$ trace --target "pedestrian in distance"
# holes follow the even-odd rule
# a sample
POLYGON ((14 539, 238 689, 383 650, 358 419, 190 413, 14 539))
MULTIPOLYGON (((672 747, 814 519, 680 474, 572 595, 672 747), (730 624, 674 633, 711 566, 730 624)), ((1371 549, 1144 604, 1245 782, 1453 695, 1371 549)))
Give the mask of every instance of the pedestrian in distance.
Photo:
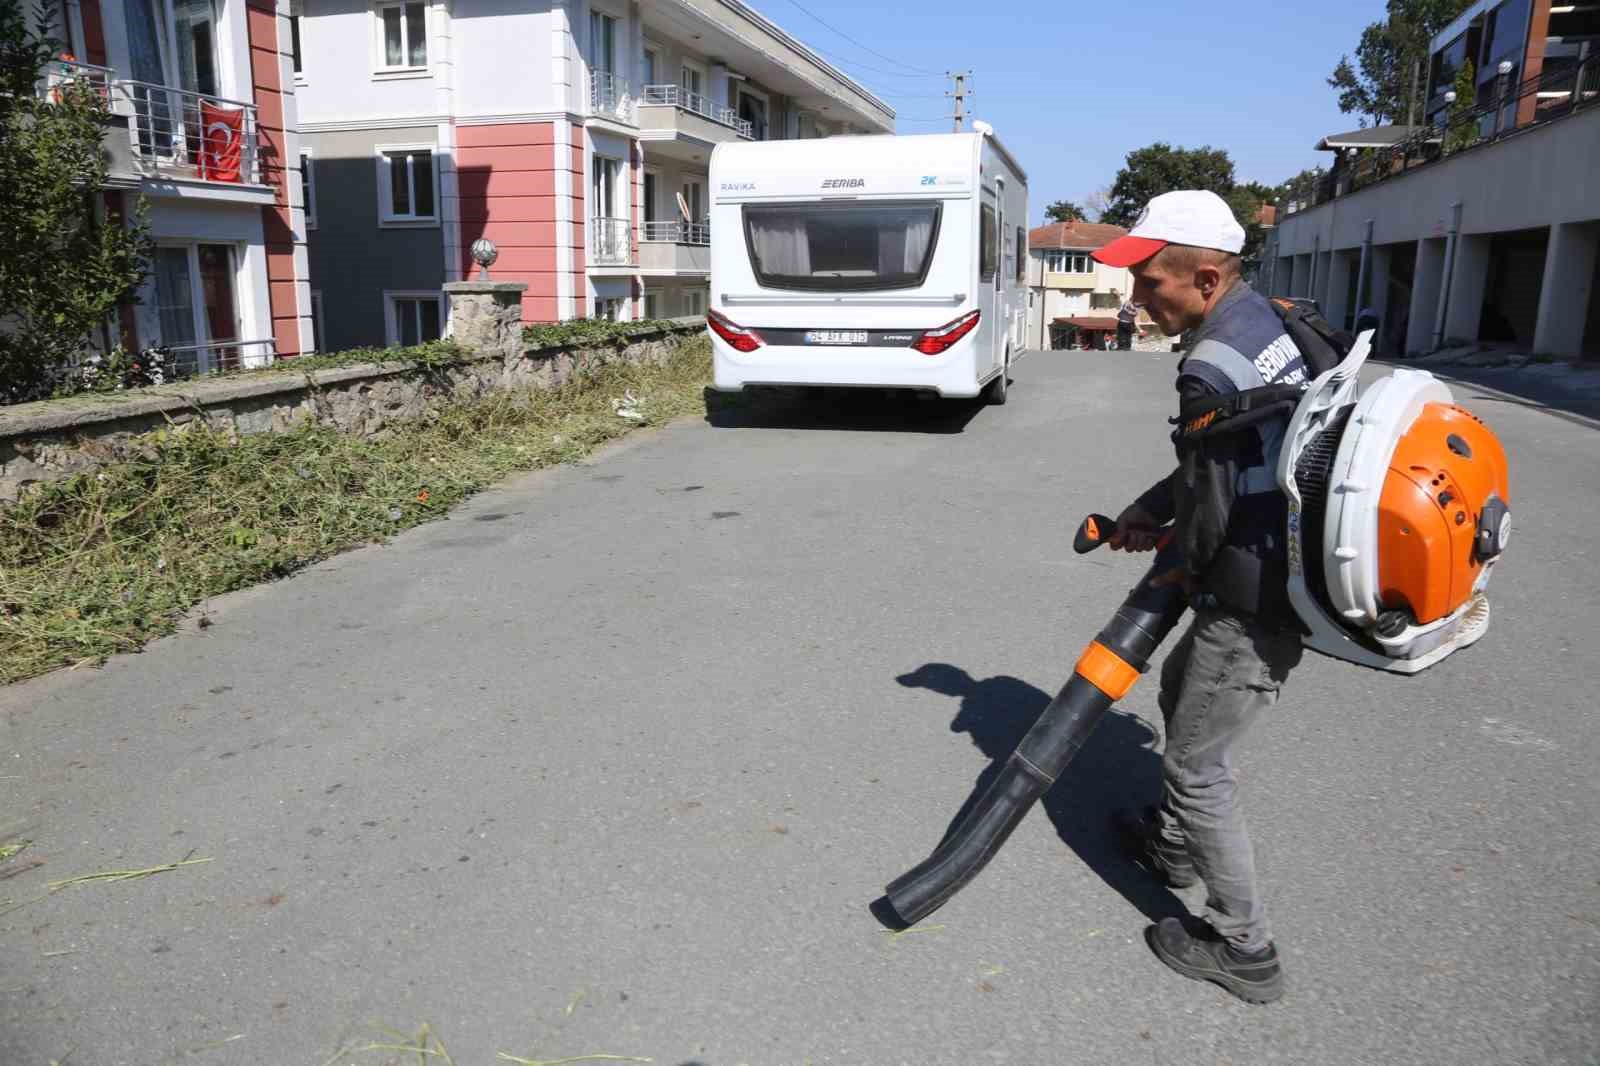
MULTIPOLYGON (((1137 328, 1138 306, 1130 295, 1120 306, 1117 316, 1117 350, 1133 351, 1133 341, 1137 328)), ((1118 296, 1117 290, 1113 289, 1112 296, 1118 296)))
MULTIPOLYGON (((1184 565, 1153 580, 1158 584, 1180 583, 1189 597, 1193 621, 1162 667, 1158 700, 1166 728, 1159 805, 1118 815, 1117 826, 1133 859, 1170 887, 1206 886, 1205 921, 1166 918, 1147 929, 1147 941, 1160 960, 1185 977, 1213 982, 1251 1003, 1266 1003, 1282 997, 1284 980, 1238 798, 1234 756, 1252 724, 1276 704, 1281 686, 1302 657, 1299 629, 1287 597, 1286 502, 1274 475, 1285 423, 1271 421, 1179 445, 1179 466, 1120 513, 1110 546, 1139 553, 1156 547, 1159 528, 1171 521, 1184 565)), ((1244 232, 1223 199, 1206 191, 1176 191, 1152 199, 1129 234, 1093 253, 1108 266, 1131 269, 1135 282, 1130 301, 1143 307, 1166 336, 1184 337, 1187 347, 1175 378, 1181 406, 1272 384, 1294 384, 1307 380, 1306 364, 1270 303, 1246 285, 1239 274, 1244 232)))

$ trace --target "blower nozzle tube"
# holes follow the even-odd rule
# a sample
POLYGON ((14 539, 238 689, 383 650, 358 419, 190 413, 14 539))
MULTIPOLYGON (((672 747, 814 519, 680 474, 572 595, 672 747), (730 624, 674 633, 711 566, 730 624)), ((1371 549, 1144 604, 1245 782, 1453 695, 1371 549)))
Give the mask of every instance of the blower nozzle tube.
POLYGON ((1047 792, 1086 741, 1106 710, 1132 687, 1157 647, 1175 626, 1188 605, 1179 585, 1151 586, 1150 579, 1177 564, 1165 550, 1080 658, 1070 679, 1019 744, 990 788, 950 835, 927 859, 889 884, 874 911, 887 924, 905 928, 923 919, 952 897, 982 870, 1039 798, 1047 792))

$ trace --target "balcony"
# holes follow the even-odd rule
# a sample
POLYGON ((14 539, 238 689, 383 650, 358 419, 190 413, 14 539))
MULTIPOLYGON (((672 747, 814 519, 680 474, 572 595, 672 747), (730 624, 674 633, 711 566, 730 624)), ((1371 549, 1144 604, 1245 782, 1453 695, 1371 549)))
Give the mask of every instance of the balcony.
POLYGON ((1047 271, 1044 276, 1044 287, 1052 289, 1083 290, 1094 290, 1098 284, 1096 272, 1092 271, 1085 272, 1070 272, 1047 271))
POLYGON ((753 125, 730 108, 717 105, 702 95, 669 84, 646 86, 638 104, 638 124, 641 131, 640 140, 649 144, 650 154, 684 161, 703 162, 717 143, 753 138, 753 125))
POLYGON ((634 262, 632 225, 627 218, 591 217, 587 221, 588 239, 588 262, 591 267, 608 268, 631 268, 634 262))
POLYGON ((61 103, 77 93, 89 94, 105 110, 103 142, 107 157, 108 188, 145 186, 147 192, 272 203, 273 190, 261 182, 257 112, 255 105, 166 86, 117 78, 110 68, 59 58, 47 64, 38 89, 43 99, 61 103), (184 188, 161 184, 175 179, 184 183, 184 188))
POLYGON ((590 111, 592 116, 631 127, 636 125, 636 102, 627 81, 609 72, 597 71, 591 73, 590 111))
POLYGON ((655 221, 642 223, 639 265, 642 273, 657 276, 693 275, 704 276, 709 274, 709 225, 705 223, 687 223, 679 221, 655 221))

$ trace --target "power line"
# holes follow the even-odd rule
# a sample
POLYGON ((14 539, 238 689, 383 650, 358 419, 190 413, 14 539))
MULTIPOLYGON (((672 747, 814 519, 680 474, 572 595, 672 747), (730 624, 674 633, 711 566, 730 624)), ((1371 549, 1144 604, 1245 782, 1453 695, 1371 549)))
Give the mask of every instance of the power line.
POLYGON ((908 70, 927 76, 944 76, 938 73, 917 68, 879 52, 872 48, 861 43, 815 14, 795 0, 789 0, 790 3, 808 16, 859 48, 879 58, 908 70))

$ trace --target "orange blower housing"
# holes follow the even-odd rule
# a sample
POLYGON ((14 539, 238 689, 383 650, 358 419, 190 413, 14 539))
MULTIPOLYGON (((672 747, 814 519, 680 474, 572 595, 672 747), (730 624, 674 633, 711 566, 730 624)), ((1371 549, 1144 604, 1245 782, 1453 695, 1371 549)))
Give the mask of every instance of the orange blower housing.
POLYGON ((1357 397, 1357 374, 1367 355, 1370 335, 1363 335, 1344 362, 1316 379, 1299 403, 1286 430, 1277 479, 1289 499, 1290 599, 1309 632, 1307 645, 1336 657, 1395 672, 1414 673, 1481 638, 1488 625, 1487 582, 1510 534, 1509 466, 1503 446, 1480 418, 1454 403, 1448 387, 1425 371, 1401 369, 1377 381, 1357 397))

